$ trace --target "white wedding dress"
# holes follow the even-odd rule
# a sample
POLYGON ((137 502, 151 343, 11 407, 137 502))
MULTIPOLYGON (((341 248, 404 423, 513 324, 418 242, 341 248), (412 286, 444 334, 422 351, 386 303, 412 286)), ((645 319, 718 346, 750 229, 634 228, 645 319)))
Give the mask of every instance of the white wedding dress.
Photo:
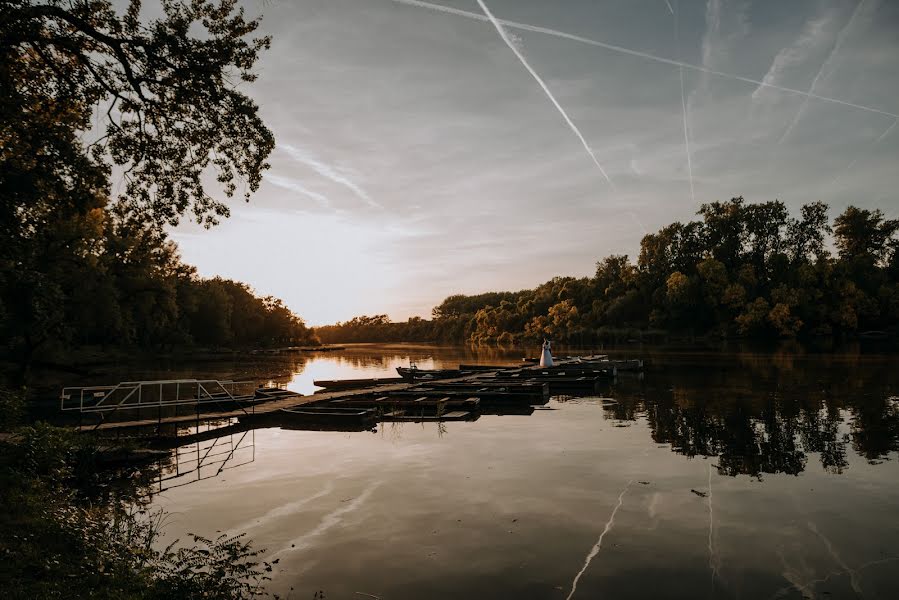
POLYGON ((553 361, 551 351, 551 342, 547 341, 544 341, 539 365, 542 367, 549 367, 553 366, 553 361))

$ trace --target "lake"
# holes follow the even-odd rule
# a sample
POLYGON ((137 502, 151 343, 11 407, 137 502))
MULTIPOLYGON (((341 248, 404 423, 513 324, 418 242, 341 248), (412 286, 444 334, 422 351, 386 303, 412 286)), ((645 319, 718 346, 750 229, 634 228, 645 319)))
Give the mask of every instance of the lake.
MULTIPOLYGON (((156 484, 152 505, 170 512, 164 543, 192 532, 213 537, 216 531, 243 532, 276 563, 269 590, 293 598, 311 598, 321 590, 328 599, 519 598, 898 598, 899 591, 899 359, 874 347, 810 353, 791 345, 776 351, 633 348, 611 352, 613 357, 639 356, 648 360, 645 375, 622 374, 595 398, 556 397, 529 415, 482 416, 474 422, 379 424, 376 431, 353 433, 258 429, 184 447, 156 484)), ((517 363, 523 351, 404 345, 359 345, 342 352, 306 357, 266 357, 245 361, 159 367, 142 375, 249 376, 280 382, 299 392, 312 392, 312 379, 392 376, 394 367, 416 361, 422 367, 453 367, 460 362, 517 363)))

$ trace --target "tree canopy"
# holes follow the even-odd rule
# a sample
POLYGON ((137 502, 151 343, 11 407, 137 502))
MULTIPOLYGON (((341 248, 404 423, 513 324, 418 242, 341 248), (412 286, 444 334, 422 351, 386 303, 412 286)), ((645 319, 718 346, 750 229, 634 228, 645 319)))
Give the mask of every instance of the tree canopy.
POLYGON ((391 340, 447 340, 481 343, 531 341, 546 337, 564 341, 588 343, 611 338, 654 334, 733 336, 764 338, 821 335, 852 335, 870 330, 891 330, 899 334, 899 220, 886 219, 881 211, 849 207, 830 224, 827 205, 819 202, 804 205, 795 219, 780 200, 749 205, 740 197, 702 205, 694 222, 671 224, 643 237, 636 265, 627 256, 613 255, 598 262, 592 278, 557 277, 531 290, 451 296, 434 309, 431 322, 380 324, 378 330, 366 329, 354 320, 319 330, 325 341, 377 341, 388 332, 391 340), (830 255, 831 241, 838 254, 830 255))
POLYGON ((311 332, 276 298, 257 298, 246 285, 222 279, 204 280, 181 261, 165 230, 187 216, 208 228, 230 214, 225 200, 239 193, 246 199, 258 188, 275 140, 243 86, 255 80, 254 67, 271 40, 255 35, 260 20, 247 18, 235 0, 161 0, 159 17, 143 19, 141 2, 132 0, 118 13, 109 0, 0 0, 0 199, 0 329, 13 357, 27 364, 38 349, 86 344, 137 345, 155 348, 183 343, 216 346, 264 345, 287 340, 312 341, 311 332))
POLYGON ((30 211, 42 204, 57 208, 64 202, 81 211, 103 202, 112 165, 120 169, 126 185, 115 199, 127 217, 157 224, 175 224, 188 209, 196 220, 209 226, 228 214, 227 206, 206 191, 202 177, 210 168, 227 197, 234 195, 240 182, 246 184, 245 197, 257 189, 275 140, 258 115, 258 107, 238 86, 256 80, 252 68, 271 40, 267 37, 251 38, 260 21, 247 19, 235 0, 161 1, 163 16, 144 24, 140 18, 141 2, 132 0, 120 16, 108 0, 3 0, 0 16, 0 80, 5 91, 0 103, 0 139, 3 143, 3 177, 0 181, 8 209, 30 211), (92 141, 86 143, 82 134, 90 128, 92 141))

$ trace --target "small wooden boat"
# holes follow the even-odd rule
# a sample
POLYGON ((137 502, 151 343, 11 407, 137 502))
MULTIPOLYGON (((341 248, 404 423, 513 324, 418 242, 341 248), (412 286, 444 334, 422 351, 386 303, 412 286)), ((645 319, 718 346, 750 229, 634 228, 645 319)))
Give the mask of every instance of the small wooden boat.
POLYGON ((498 365, 485 365, 463 364, 459 364, 459 371, 494 371, 515 369, 520 368, 516 366, 498 365))
POLYGON ((601 369, 615 368, 620 371, 638 371, 643 369, 644 364, 642 360, 636 359, 613 360, 578 359, 570 363, 566 363, 563 367, 575 368, 586 367, 591 367, 601 369))
POLYGON ((422 415, 406 414, 401 411, 396 411, 383 416, 382 420, 386 422, 432 422, 455 421, 466 421, 477 420, 479 414, 466 411, 451 411, 435 415, 422 415))
POLYGON ((449 409, 456 409, 477 410, 480 402, 479 398, 466 395, 458 395, 451 397, 444 394, 428 394, 426 389, 425 393, 393 393, 389 396, 377 397, 353 396, 332 401, 327 405, 331 406, 372 408, 381 412, 402 409, 408 409, 418 411, 437 411, 449 409))
POLYGON ((421 369, 414 365, 410 367, 396 367, 398 373, 404 380, 409 381, 429 380, 453 378, 458 377, 462 375, 462 371, 457 369, 421 369))
POLYGON ((367 425, 374 424, 377 418, 377 412, 369 408, 358 408, 323 406, 306 406, 302 407, 280 409, 276 414, 282 419, 286 421, 321 424, 332 424, 367 425))
POLYGON ((255 390, 254 395, 257 400, 271 400, 286 397, 300 395, 295 392, 290 391, 286 389, 278 387, 266 387, 262 386, 255 390))
POLYGON ((387 377, 383 378, 358 379, 338 380, 314 380, 313 385, 331 390, 339 390, 372 387, 380 385, 386 385, 404 383, 406 379, 399 377, 387 377))

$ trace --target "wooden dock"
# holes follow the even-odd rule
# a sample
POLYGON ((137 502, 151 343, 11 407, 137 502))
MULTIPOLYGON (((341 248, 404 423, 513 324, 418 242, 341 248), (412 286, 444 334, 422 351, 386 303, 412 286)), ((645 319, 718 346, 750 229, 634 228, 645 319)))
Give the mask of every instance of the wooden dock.
POLYGON ((283 409, 288 409, 310 404, 371 393, 376 391, 382 393, 409 389, 413 384, 405 383, 366 389, 329 392, 312 395, 304 395, 298 394, 284 395, 280 398, 255 404, 254 406, 221 411, 211 411, 205 410, 199 413, 170 416, 127 421, 110 421, 95 425, 82 425, 78 429, 82 431, 102 431, 126 428, 153 427, 161 425, 182 424, 192 424, 198 421, 223 420, 277 412, 283 409))
MULTIPOLYGON (((130 420, 103 420, 99 423, 79 425, 79 431, 112 431, 133 428, 157 428, 157 434, 166 426, 190 425, 204 422, 237 419, 244 425, 278 422, 279 416, 288 416, 284 411, 310 405, 335 408, 335 414, 350 407, 375 410, 380 419, 393 421, 462 420, 476 419, 479 414, 530 414, 535 406, 545 404, 552 394, 591 394, 599 391, 601 383, 618 374, 615 362, 591 357, 578 357, 559 361, 558 366, 549 369, 531 365, 512 367, 488 367, 494 370, 483 370, 474 365, 459 365, 470 369, 461 371, 460 376, 399 382, 392 378, 383 383, 378 380, 361 380, 357 383, 347 383, 348 388, 335 381, 333 391, 318 392, 312 395, 300 395, 282 389, 258 388, 254 397, 241 396, 230 401, 215 402, 215 409, 210 408, 208 401, 191 405, 196 410, 187 414, 162 414, 167 405, 162 399, 162 390, 157 404, 136 406, 126 404, 111 411, 157 410, 155 417, 130 420), (364 381, 367 386, 355 388, 364 381)), ((642 362, 629 361, 625 368, 642 369, 642 362)), ((295 419, 290 428, 296 428, 295 419)), ((447 373, 455 370, 440 370, 447 373)))

